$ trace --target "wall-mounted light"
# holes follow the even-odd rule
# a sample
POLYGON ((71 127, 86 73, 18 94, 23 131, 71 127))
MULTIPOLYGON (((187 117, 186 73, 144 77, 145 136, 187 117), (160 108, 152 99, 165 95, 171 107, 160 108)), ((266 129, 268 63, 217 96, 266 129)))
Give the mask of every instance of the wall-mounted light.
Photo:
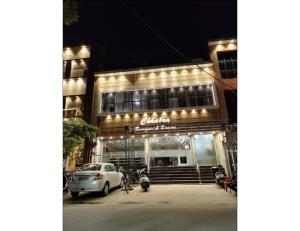
POLYGON ((177 71, 173 71, 175 70, 171 71, 171 75, 172 77, 176 77, 177 75, 177 71))
POLYGON ((120 136, 121 139, 123 139, 123 136, 120 136))
POLYGON ((185 75, 184 76, 188 74, 188 71, 185 69, 181 71, 181 75, 185 75))
POLYGON ((199 70, 196 68, 192 70, 192 74, 196 74, 195 75, 199 73, 199 70))
POLYGON ((166 72, 162 71, 164 72, 160 72, 160 76, 163 78, 167 76, 166 72))
POLYGON ((125 114, 124 118, 126 118, 126 119, 130 117, 129 114, 125 114))
POLYGON ((176 133, 176 136, 179 136, 179 133, 176 133))
POLYGON ((100 137, 101 140, 103 140, 103 137, 100 137))
POLYGON ((113 139, 113 137, 111 136, 108 138, 113 139))
POLYGON ((164 135, 165 137, 169 135, 167 134, 164 135))

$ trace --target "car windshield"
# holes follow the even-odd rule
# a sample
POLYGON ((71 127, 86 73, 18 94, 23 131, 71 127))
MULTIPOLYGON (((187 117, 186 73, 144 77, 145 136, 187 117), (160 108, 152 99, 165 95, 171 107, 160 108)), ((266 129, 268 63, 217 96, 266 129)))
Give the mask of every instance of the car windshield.
POLYGON ((101 165, 97 164, 86 164, 88 165, 84 165, 80 167, 78 171, 100 171, 101 165))

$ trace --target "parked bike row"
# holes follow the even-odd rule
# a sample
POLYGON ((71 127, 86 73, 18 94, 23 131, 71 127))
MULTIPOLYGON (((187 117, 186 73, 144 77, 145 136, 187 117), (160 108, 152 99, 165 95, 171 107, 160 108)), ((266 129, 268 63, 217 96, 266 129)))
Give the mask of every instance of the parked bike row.
POLYGON ((224 188, 224 189, 227 193, 229 188, 230 192, 232 190, 236 192, 237 192, 237 175, 235 174, 232 176, 226 176, 226 174, 220 170, 223 168, 221 165, 219 165, 214 167, 213 167, 210 169, 212 173, 215 180, 216 184, 224 188))

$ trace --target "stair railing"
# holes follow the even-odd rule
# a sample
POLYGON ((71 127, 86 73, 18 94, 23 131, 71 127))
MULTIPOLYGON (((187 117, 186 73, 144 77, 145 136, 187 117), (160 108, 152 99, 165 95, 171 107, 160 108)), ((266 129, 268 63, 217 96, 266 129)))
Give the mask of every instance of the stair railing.
POLYGON ((196 166, 198 174, 199 179, 199 183, 202 184, 200 170, 200 166, 198 162, 198 160, 196 160, 196 166))
POLYGON ((150 157, 148 157, 147 160, 147 173, 149 177, 150 175, 150 157))

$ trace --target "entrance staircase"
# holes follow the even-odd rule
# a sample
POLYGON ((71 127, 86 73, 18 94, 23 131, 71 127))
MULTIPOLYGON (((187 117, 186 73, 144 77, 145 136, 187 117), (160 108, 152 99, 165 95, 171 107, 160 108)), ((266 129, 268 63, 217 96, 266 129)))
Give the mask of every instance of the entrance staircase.
MULTIPOLYGON (((183 184, 187 183, 192 184, 200 184, 198 172, 195 166, 186 166, 182 167, 177 166, 173 167, 169 166, 171 167, 151 167, 150 172, 150 178, 151 184, 183 184)), ((210 169, 213 166, 201 166, 199 167, 200 173, 200 179, 202 184, 214 184, 215 182, 214 178, 210 169)), ((225 174, 225 170, 222 167, 221 171, 225 174)))
POLYGON ((150 170, 150 180, 151 184, 175 184, 188 183, 199 184, 199 176, 195 166, 186 166, 182 167, 176 166, 173 167, 169 166, 171 167, 151 167, 150 170))

